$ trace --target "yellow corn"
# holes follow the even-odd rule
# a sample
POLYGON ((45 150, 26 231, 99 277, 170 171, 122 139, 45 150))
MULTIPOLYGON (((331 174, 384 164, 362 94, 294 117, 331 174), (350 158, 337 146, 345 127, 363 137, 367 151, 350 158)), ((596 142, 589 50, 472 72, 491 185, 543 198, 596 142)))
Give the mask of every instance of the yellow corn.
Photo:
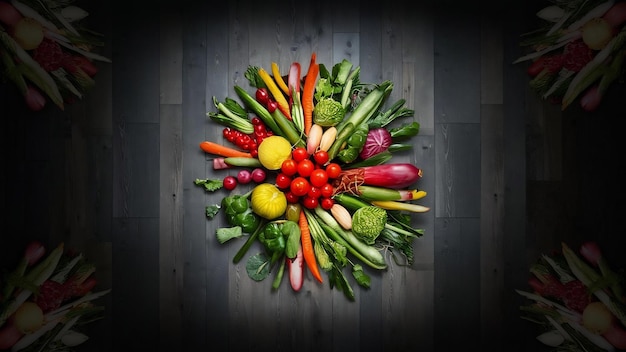
POLYGON ((278 104, 280 111, 291 121, 291 114, 288 101, 286 100, 285 96, 277 85, 273 78, 269 74, 269 73, 262 68, 258 68, 258 73, 262 80, 263 80, 274 99, 278 104))
POLYGON ((289 95, 289 89, 282 76, 279 69, 278 64, 274 62, 272 62, 271 67, 272 73, 276 82, 278 86, 282 91, 285 95, 289 95))
POLYGON ((372 201, 371 204, 387 210, 403 210, 411 212, 420 213, 426 212, 430 210, 429 207, 424 206, 416 204, 409 203, 398 201, 372 201))

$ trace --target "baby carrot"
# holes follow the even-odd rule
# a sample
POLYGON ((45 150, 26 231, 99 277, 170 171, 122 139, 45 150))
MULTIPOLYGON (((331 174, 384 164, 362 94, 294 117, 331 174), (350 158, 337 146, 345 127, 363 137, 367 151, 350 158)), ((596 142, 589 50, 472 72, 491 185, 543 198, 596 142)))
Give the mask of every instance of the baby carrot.
POLYGON ((309 269, 316 280, 320 282, 323 282, 316 259, 313 246, 310 230, 304 211, 301 211, 299 215, 298 223, 301 233, 301 241, 303 256, 306 264, 309 269))
POLYGON ((225 157, 245 157, 252 158, 252 155, 250 153, 239 150, 222 145, 214 142, 206 141, 202 141, 199 145, 202 150, 207 153, 219 155, 225 157))
POLYGON ((314 106, 313 99, 317 77, 319 73, 319 65, 316 61, 316 54, 317 53, 313 52, 311 58, 309 67, 305 79, 302 94, 301 100, 304 118, 304 131, 306 135, 308 135, 313 123, 313 115, 312 117, 314 106))

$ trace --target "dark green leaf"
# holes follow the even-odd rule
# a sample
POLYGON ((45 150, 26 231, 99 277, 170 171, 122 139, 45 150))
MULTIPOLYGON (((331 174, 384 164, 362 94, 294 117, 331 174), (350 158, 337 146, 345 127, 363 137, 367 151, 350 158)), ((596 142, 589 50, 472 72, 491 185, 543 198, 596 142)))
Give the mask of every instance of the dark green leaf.
POLYGON ((366 288, 370 288, 371 279, 364 271, 362 266, 358 264, 357 264, 353 266, 352 270, 352 274, 356 281, 359 285, 366 288))
POLYGON ((212 204, 214 205, 210 205, 205 208, 205 213, 207 218, 211 219, 219 212, 220 208, 221 207, 217 204, 212 204))
POLYGON ((199 186, 203 186, 206 191, 212 192, 221 189, 223 186, 223 180, 221 179, 196 179, 195 181, 194 179, 194 184, 199 186))
POLYGON ((246 265, 246 270, 250 278, 256 281, 261 281, 265 279, 269 275, 270 271, 270 261, 266 254, 262 253, 259 253, 248 258, 246 265))

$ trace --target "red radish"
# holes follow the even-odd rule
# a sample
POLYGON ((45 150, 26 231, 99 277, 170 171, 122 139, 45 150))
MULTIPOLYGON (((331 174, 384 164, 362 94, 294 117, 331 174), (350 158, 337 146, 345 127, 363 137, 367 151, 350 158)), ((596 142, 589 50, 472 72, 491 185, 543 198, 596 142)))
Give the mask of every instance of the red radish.
POLYGON ((45 107, 46 103, 46 99, 39 90, 32 86, 28 85, 27 90, 24 95, 25 102, 29 109, 33 111, 40 111, 45 107))
POLYGON ((10 29, 18 23, 23 17, 21 13, 10 3, 4 1, 0 1, 0 22, 5 25, 10 29))
POLYGON ((218 157, 213 159, 213 169, 216 170, 227 169, 232 168, 232 166, 226 163, 223 158, 218 157))
POLYGON ((98 69, 92 61, 87 58, 83 56, 78 55, 72 57, 73 62, 88 75, 91 77, 95 76, 98 71, 98 69))
POLYGON ((626 1, 620 1, 615 4, 604 14, 602 18, 608 22, 613 28, 617 27, 626 21, 626 1))
POLYGON ((617 323, 615 323, 602 335, 609 343, 618 349, 622 350, 626 350, 626 330, 622 326, 617 323))
POLYGON ((38 262, 42 258, 45 253, 45 248, 41 242, 34 240, 27 245, 25 250, 24 257, 27 261, 29 266, 34 264, 38 262))
POLYGON ((304 263, 303 256, 302 247, 301 244, 294 259, 286 258, 289 274, 290 284, 293 290, 297 292, 301 289, 303 285, 304 273, 304 263))
POLYGON ((582 108, 586 111, 590 112, 595 110, 600 104, 602 100, 602 94, 599 89, 599 85, 595 84, 586 91, 580 99, 580 104, 582 108))
POLYGON ((251 175, 253 182, 258 183, 264 182, 266 178, 266 174, 264 170, 261 168, 256 168, 252 170, 251 175))
POLYGON ((19 341, 24 334, 21 332, 19 330, 12 322, 7 322, 4 326, 0 328, 0 350, 5 350, 9 349, 19 341))
POLYGON ((600 261, 602 257, 601 251, 597 243, 589 241, 582 244, 580 248, 580 253, 587 261, 595 266, 598 266, 600 261))

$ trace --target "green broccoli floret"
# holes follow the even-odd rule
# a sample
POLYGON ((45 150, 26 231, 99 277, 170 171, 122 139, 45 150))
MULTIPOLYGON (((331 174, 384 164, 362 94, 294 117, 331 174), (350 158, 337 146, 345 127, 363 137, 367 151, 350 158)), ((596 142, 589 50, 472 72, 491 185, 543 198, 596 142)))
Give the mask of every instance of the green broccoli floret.
POLYGON ((384 228, 387 221, 387 213, 384 209, 374 206, 366 206, 360 208, 355 211, 352 217, 352 231, 355 236, 367 244, 373 244, 384 228))

